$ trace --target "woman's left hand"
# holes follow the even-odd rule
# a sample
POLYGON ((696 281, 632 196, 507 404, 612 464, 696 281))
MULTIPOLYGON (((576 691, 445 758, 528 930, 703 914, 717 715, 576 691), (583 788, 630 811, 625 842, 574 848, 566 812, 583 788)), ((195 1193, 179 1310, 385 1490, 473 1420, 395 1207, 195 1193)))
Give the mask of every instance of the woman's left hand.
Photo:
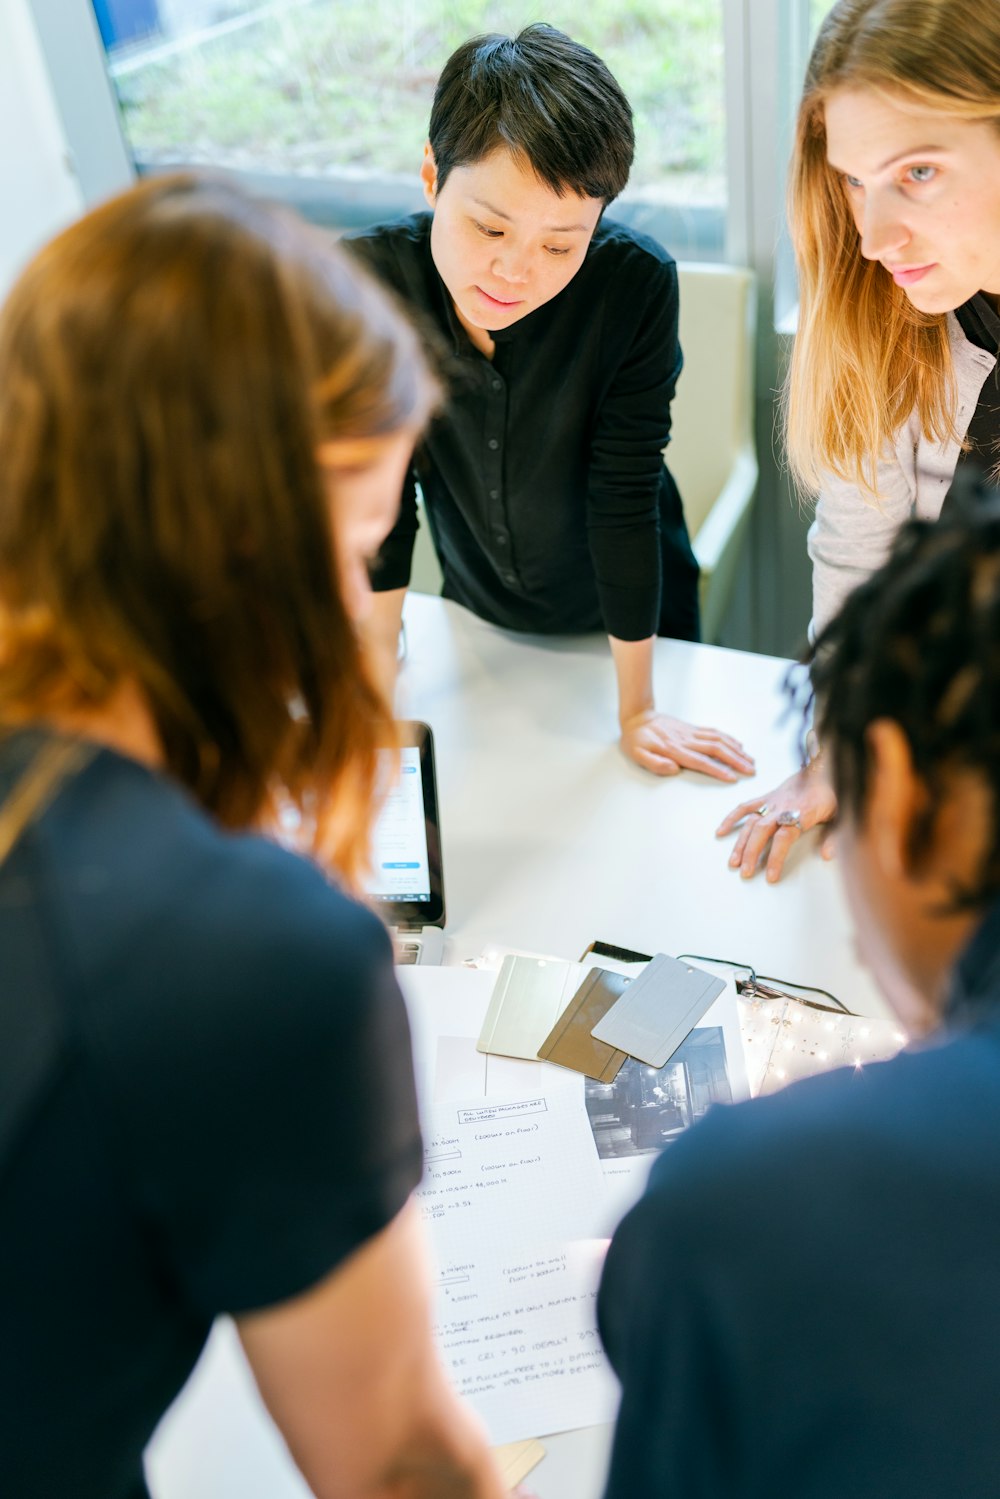
MULTIPOLYGON (((744 879, 751 878, 766 855, 766 879, 771 884, 779 879, 788 854, 800 835, 817 825, 829 823, 835 815, 837 804, 834 792, 818 759, 789 778, 774 790, 756 799, 743 802, 727 816, 717 830, 719 838, 739 828, 739 833, 729 858, 730 867, 738 870, 744 879)), ((828 834, 822 845, 823 857, 830 858, 833 852, 832 836, 828 834)))
POLYGON ((682 769, 695 770, 717 779, 732 782, 740 776, 754 774, 754 762, 737 739, 716 729, 696 726, 649 708, 633 715, 621 722, 621 746, 624 753, 643 768, 661 776, 675 775, 682 769))

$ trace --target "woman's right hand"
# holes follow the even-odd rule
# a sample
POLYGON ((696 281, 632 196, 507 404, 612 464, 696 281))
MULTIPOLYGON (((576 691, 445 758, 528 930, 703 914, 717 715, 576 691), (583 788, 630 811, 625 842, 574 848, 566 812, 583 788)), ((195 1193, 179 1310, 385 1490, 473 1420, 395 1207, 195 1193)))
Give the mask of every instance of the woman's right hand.
MULTIPOLYGON (((742 879, 751 878, 766 855, 766 878, 770 884, 779 880, 786 856, 801 834, 818 825, 830 822, 836 813, 836 797, 824 772, 822 761, 819 757, 771 792, 742 803, 727 816, 717 830, 717 837, 725 836, 739 827, 739 833, 729 858, 730 867, 739 869, 742 879), (798 814, 797 822, 781 825, 778 820, 780 813, 798 814)), ((823 841, 821 852, 826 859, 833 856, 832 835, 823 841)))

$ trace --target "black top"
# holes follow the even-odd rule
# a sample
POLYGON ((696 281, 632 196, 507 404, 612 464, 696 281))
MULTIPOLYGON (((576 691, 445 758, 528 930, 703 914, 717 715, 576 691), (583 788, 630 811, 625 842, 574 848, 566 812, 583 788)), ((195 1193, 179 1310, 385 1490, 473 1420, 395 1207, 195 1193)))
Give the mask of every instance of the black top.
POLYGON ((646 1194, 614 1236, 598 1301, 602 1337, 624 1387, 606 1499, 846 1499, 985 1499, 996 1494, 1000 1381, 1000 903, 962 958, 946 1025, 930 1045, 887 1062, 809 1080, 749 1104, 718 1106, 656 1162, 646 1194))
MULTIPOLYGON (((966 435, 967 446, 960 454, 956 468, 956 477, 969 467, 992 475, 1000 461, 1000 350, 1000 317, 993 305, 981 292, 956 310, 956 316, 966 337, 972 344, 998 358, 997 368, 986 378, 966 435)), ((953 503, 954 486, 946 496, 941 513, 946 513, 953 503)))
MULTIPOLYGON (((445 344, 448 401, 414 460, 444 577, 444 594, 501 627, 544 633, 605 629, 615 637, 633 641, 659 633, 697 639, 697 572, 676 487, 660 456, 670 434, 670 405, 681 366, 676 265, 668 253, 651 238, 610 222, 599 224, 581 268, 559 295, 509 328, 492 334, 496 347, 492 361, 476 349, 458 320, 429 250, 432 214, 426 213, 346 237, 345 242, 418 312, 445 344)), ((412 478, 405 491, 399 520, 383 548, 372 582, 382 590, 407 586, 417 518, 412 478)))
MULTIPOLYGON (((335 891, 314 867, 259 837, 224 835, 172 782, 101 749, 26 833, 0 868, 0 1184, 0 1493, 21 1499, 135 1499, 145 1494, 140 1457, 156 1423, 193 1368, 215 1315, 275 1304, 314 1285, 395 1215, 420 1177, 421 1157, 406 1016, 393 975, 390 941, 378 920, 335 891)), ((0 794, 4 799, 36 736, 19 735, 0 755, 0 794)))

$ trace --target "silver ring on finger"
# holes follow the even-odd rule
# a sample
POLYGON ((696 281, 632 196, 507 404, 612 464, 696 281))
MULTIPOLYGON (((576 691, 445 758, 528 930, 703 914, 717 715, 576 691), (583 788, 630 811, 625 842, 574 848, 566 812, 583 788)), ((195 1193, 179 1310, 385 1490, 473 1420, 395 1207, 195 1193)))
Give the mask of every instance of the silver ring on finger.
POLYGON ((754 809, 754 815, 763 818, 768 814, 769 808, 769 804, 765 803, 754 809))
POLYGON ((793 828, 800 832, 802 831, 801 818, 801 813, 799 809, 793 810, 783 810, 777 816, 777 823, 779 827, 793 828))

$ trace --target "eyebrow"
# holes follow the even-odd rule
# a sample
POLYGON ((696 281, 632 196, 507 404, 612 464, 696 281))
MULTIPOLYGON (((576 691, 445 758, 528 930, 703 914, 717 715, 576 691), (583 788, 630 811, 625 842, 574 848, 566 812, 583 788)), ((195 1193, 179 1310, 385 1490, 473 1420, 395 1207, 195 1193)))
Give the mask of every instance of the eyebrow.
MULTIPOLYGON (((945 154, 949 148, 935 145, 926 145, 909 149, 889 159, 876 168, 876 172, 883 172, 900 162, 909 158, 945 154)), ((844 169, 838 167, 833 161, 828 158, 828 163, 833 171, 842 172, 844 169)))
MULTIPOLYGON (((471 200, 486 209, 493 215, 508 222, 513 222, 512 217, 483 199, 473 196, 471 200)), ((554 234, 578 232, 587 232, 589 226, 582 224, 576 224, 565 226, 548 226, 545 232, 554 234)))

